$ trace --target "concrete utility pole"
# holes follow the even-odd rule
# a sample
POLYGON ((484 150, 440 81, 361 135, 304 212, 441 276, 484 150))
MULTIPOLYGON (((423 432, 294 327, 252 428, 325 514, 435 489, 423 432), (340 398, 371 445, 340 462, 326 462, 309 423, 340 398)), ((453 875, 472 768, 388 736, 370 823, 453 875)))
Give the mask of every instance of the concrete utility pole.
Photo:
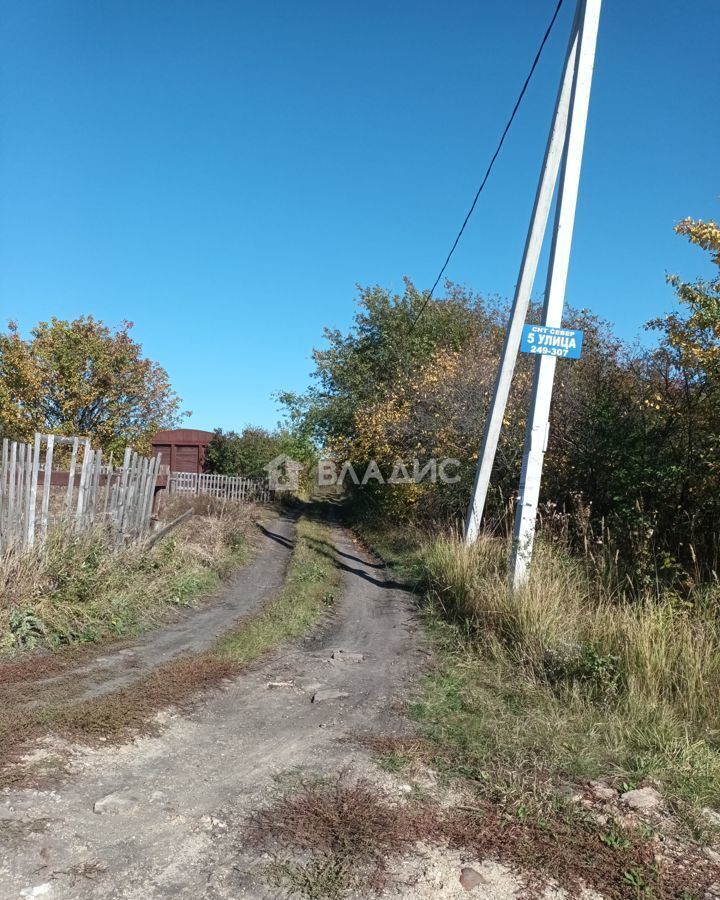
MULTIPOLYGON (((488 415, 465 528, 465 543, 473 544, 478 534, 517 357, 559 170, 563 166, 548 277, 544 324, 560 324, 568 265, 599 19, 601 0, 578 0, 562 77, 514 298, 499 370, 488 415)), ((528 433, 535 436, 533 453, 526 445, 515 539, 512 580, 516 586, 525 579, 530 557, 546 432, 550 400, 554 359, 549 367, 540 363, 551 362, 543 356, 537 363, 528 433), (537 467, 538 445, 540 463, 537 467)))
MULTIPOLYGON (((601 0, 587 0, 573 92, 572 111, 567 136, 554 225, 553 239, 548 270, 543 315, 543 326, 561 327, 583 152, 600 12, 601 0)), ((518 588, 527 581, 534 540, 543 462, 549 434, 549 416, 557 357, 540 355, 536 360, 531 400, 527 426, 514 533, 511 573, 513 587, 518 588)))

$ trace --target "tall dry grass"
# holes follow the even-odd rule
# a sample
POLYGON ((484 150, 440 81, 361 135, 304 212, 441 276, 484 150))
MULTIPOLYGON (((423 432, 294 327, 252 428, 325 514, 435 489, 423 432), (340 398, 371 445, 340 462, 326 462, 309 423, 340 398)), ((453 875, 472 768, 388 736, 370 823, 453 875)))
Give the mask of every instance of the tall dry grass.
POLYGON ((694 603, 671 594, 627 599, 604 590, 602 581, 590 580, 582 563, 540 544, 527 586, 518 591, 509 590, 506 567, 509 547, 505 541, 483 537, 471 548, 451 536, 432 541, 423 556, 426 575, 443 608, 479 636, 493 653, 505 655, 534 676, 562 688, 582 688, 596 700, 619 701, 636 710, 663 709, 697 725, 717 724, 720 711, 720 632, 716 602, 694 603))
POLYGON ((720 597, 716 586, 706 585, 682 599, 673 593, 619 594, 611 580, 592 578, 585 563, 540 540, 527 587, 515 592, 509 589, 507 575, 508 541, 485 537, 470 548, 451 535, 428 542, 422 555, 423 575, 440 608, 462 636, 457 648, 450 650, 429 702, 430 719, 441 721, 446 732, 457 731, 476 756, 502 757, 510 765, 530 759, 533 766, 578 775, 617 774, 630 781, 650 778, 666 786, 670 795, 702 803, 720 804, 720 597))
POLYGON ((34 647, 96 641, 107 637, 131 634, 164 620, 172 608, 189 605, 214 588, 247 553, 252 524, 256 512, 252 506, 219 501, 213 498, 176 499, 169 502, 163 511, 163 521, 169 522, 191 507, 195 513, 149 550, 143 542, 116 547, 103 528, 79 534, 62 524, 51 532, 46 543, 24 552, 10 551, 0 557, 0 652, 34 647))

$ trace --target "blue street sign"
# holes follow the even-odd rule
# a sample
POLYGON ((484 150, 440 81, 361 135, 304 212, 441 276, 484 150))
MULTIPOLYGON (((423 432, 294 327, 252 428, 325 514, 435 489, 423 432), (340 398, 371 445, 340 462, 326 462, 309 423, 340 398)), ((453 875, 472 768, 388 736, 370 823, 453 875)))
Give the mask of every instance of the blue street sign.
POLYGON ((583 332, 579 330, 567 329, 536 325, 524 325, 520 352, 574 359, 580 358, 583 340, 583 332))

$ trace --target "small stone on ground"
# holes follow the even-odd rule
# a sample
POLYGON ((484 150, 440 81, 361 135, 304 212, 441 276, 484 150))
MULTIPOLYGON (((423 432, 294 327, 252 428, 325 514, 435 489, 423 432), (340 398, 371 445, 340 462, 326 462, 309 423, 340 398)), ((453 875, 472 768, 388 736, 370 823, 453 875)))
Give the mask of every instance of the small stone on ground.
POLYGON ((481 874, 471 867, 462 868, 459 880, 462 887, 469 891, 482 884, 486 883, 486 879, 481 874))
POLYGON ((25 888, 20 891, 20 895, 23 897, 35 897, 46 896, 50 894, 52 888, 51 883, 47 882, 42 884, 35 886, 25 888))
POLYGON ((119 814, 132 812, 139 806, 139 798, 134 794, 130 792, 115 792, 107 795, 94 803, 93 810, 96 814, 119 814))
POLYGON ((334 650, 331 659, 347 662, 358 663, 364 662, 365 658, 364 654, 356 652, 350 652, 342 650, 334 650))
POLYGON ((619 793, 613 788, 599 781, 591 781, 589 786, 593 795, 598 799, 604 801, 610 801, 616 799, 619 793))
POLYGON ((350 695, 346 692, 329 689, 322 690, 319 690, 314 693, 310 702, 316 703, 329 700, 345 699, 350 695))
POLYGON ((709 807, 704 807, 702 810, 702 816, 706 819, 707 823, 713 827, 720 829, 720 814, 716 811, 709 807))
POLYGON ((640 810, 646 810, 656 808, 662 801, 662 797, 653 787, 646 787, 629 791, 621 795, 621 800, 633 809, 640 810))

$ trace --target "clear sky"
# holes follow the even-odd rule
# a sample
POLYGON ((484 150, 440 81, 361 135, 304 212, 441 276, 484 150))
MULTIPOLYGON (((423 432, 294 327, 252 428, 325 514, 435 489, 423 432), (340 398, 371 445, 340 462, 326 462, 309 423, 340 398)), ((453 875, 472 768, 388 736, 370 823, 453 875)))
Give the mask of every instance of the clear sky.
MULTIPOLYGON (((320 0, 0 0, 0 310, 26 330, 41 319, 92 314, 110 323, 131 319, 147 354, 165 366, 199 429, 276 423, 272 391, 304 388, 323 326, 347 327, 353 314, 356 282, 401 289, 404 274, 426 288, 433 280, 473 195, 555 5, 554 0, 369 0, 359 3, 320 0)), ((720 217, 720 130, 716 70, 720 17, 719 0, 605 0, 567 300, 610 317, 625 338, 637 335, 644 321, 671 308, 674 299, 663 278, 668 270, 690 277, 708 273, 702 254, 671 232, 677 219, 720 217)), ((478 291, 506 296, 513 291, 574 4, 567 0, 508 143, 447 275, 478 291)))

